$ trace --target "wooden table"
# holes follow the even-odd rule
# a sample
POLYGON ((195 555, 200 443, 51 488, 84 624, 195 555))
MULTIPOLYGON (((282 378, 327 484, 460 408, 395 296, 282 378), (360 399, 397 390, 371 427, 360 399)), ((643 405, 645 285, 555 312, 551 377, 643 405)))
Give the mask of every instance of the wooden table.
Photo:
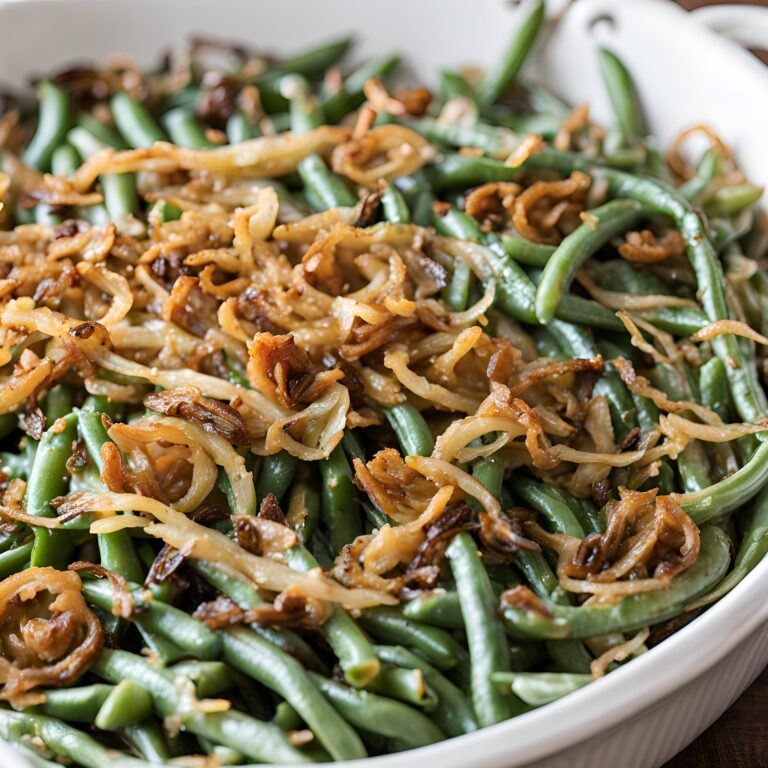
MULTIPOLYGON (((768 768, 768 667, 749 689, 706 731, 681 753, 666 764, 663 768, 768 768)), ((747 0, 677 0, 680 4, 689 9, 701 6, 727 2, 743 3, 747 0)), ((760 56, 768 65, 768 53, 760 51, 760 56)), ((768 0, 750 3, 768 7, 768 0)))

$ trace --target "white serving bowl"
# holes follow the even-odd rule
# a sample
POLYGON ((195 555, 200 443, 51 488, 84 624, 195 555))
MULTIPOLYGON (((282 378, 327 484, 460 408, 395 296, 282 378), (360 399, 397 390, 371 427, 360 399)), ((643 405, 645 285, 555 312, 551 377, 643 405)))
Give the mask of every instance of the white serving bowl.
MULTIPOLYGON (((768 662, 768 558, 730 594, 662 644, 603 679, 559 701, 494 727, 415 751, 348 763, 351 768, 402 768, 419 764, 455 768, 567 768, 655 768, 686 746, 736 699, 768 662)), ((4 3, 0 0, 0 81, 20 85, 31 76, 74 60, 97 59, 122 51, 149 63, 157 60, 158 52, 196 32, 247 40, 266 49, 293 50, 351 30, 358 35, 357 57, 367 57, 397 50, 405 55, 415 71, 429 82, 439 67, 467 63, 488 64, 500 53, 515 25, 512 4, 493 0, 383 0, 280 0, 39 0, 4 3)), ((768 183, 768 71, 749 54, 705 25, 768 49, 768 9, 721 7, 690 15, 665 0, 578 0, 546 36, 527 72, 572 102, 588 102, 596 120, 611 119, 594 52, 598 40, 617 48, 636 79, 654 133, 665 143, 684 127, 703 122, 713 125, 733 148, 751 180, 768 183)), ((0 742, 0 767, 26 768, 24 761, 0 742)))

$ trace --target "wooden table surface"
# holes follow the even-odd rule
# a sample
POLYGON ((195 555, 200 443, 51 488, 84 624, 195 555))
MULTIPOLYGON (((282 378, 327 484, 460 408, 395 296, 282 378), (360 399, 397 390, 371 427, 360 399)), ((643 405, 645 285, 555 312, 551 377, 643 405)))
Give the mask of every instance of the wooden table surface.
MULTIPOLYGON (((666 764, 663 768, 768 768, 768 667, 749 689, 707 730, 686 749, 666 764)), ((744 3, 746 0, 679 0, 680 4, 689 9, 701 6, 727 2, 744 3)), ((768 7, 768 0, 760 2, 747 3, 768 7)), ((761 56, 768 64, 768 55, 764 51, 761 56)))

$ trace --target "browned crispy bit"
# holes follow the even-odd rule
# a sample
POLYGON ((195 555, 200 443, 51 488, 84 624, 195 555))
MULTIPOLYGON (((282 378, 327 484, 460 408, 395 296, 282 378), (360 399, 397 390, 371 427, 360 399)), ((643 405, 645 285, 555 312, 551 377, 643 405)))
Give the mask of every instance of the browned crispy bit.
POLYGON ((262 550, 259 530, 253 518, 243 515, 232 516, 235 540, 240 547, 253 554, 260 555, 262 550))
POLYGON ((150 409, 171 416, 177 417, 201 427, 208 432, 219 435, 235 445, 248 446, 254 443, 246 421, 240 412, 228 404, 220 401, 203 398, 200 390, 194 387, 185 387, 149 394, 144 397, 144 405, 150 409))
POLYGON ((278 501, 274 494, 268 493, 261 502, 258 515, 261 518, 269 520, 283 525, 287 525, 287 521, 278 501))
POLYGON ((247 370, 249 377, 256 388, 262 391, 273 391, 277 400, 289 408, 301 401, 302 397, 313 383, 318 373, 318 369, 305 351, 297 346, 291 334, 276 336, 270 333, 261 333, 256 335, 249 348, 249 359, 247 370))

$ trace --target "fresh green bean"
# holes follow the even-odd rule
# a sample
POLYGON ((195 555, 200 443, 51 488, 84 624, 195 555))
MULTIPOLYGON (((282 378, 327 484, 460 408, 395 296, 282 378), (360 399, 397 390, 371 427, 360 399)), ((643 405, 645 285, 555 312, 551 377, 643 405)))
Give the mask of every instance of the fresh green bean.
MULTIPOLYGON (((221 650, 221 643, 217 635, 205 625, 193 618, 186 612, 156 600, 146 600, 142 589, 132 589, 130 593, 136 606, 140 609, 140 621, 144 629, 170 641, 200 659, 212 659, 217 657, 221 650)), ((113 589, 110 583, 103 581, 88 581, 83 583, 83 593, 87 600, 105 611, 111 611, 113 596, 113 589)))
POLYGON ((172 142, 178 146, 199 149, 213 149, 216 145, 208 139, 204 129, 191 110, 181 107, 169 111, 162 116, 161 121, 172 142))
POLYGON ((361 520, 354 493, 353 473, 340 444, 333 450, 328 458, 319 462, 322 479, 321 508, 323 520, 330 534, 331 546, 334 553, 338 554, 345 545, 351 543, 361 532, 361 520))
POLYGON ((288 739, 279 728, 232 709, 221 712, 203 712, 198 709, 186 709, 181 707, 182 699, 168 672, 155 668, 144 658, 124 651, 104 650, 91 668, 98 676, 116 683, 124 679, 132 679, 150 693, 155 711, 162 717, 177 716, 186 730, 242 752, 247 757, 257 762, 284 763, 305 763, 310 761, 300 751, 291 745, 288 739))
MULTIPOLYGON (((27 485, 24 504, 27 514, 35 516, 55 517, 55 513, 50 503, 53 499, 63 495, 66 491, 69 478, 66 465, 71 453, 71 447, 76 435, 76 422, 74 414, 70 414, 64 418, 56 421, 44 433, 39 443, 27 485)), ((42 566, 51 565, 64 566, 71 551, 71 541, 66 537, 44 528, 36 528, 34 545, 31 554, 31 562, 33 566, 42 566)))
POLYGON ((264 456, 256 485, 256 495, 260 502, 270 493, 274 495, 278 502, 282 501, 292 482, 299 464, 298 459, 284 450, 278 453, 264 456))
POLYGON ((490 682, 490 676, 495 672, 509 671, 509 654, 502 626, 496 614, 495 601, 488 577, 480 561, 474 541, 468 533, 462 532, 453 539, 446 552, 456 584, 469 647, 471 669, 471 689, 473 708, 481 726, 487 726, 509 718, 513 711, 513 701, 498 692, 490 682))
POLYGON ((374 637, 387 643, 401 645, 410 648, 439 669, 446 670, 456 666, 459 660, 457 654, 457 646, 450 634, 444 630, 407 619, 398 608, 380 607, 365 610, 359 621, 374 637))
MULTIPOLYGON (((130 174, 104 174, 99 177, 104 199, 104 205, 111 220, 121 222, 137 210, 138 202, 134 176, 130 174)), ((100 139, 91 131, 79 125, 69 131, 67 137, 69 142, 83 158, 88 158, 110 145, 100 139)))
POLYGON ((93 723, 100 709, 114 688, 106 684, 94 684, 75 688, 51 689, 44 692, 45 700, 40 706, 40 711, 47 716, 75 722, 93 723))
POLYGON ((123 735, 146 760, 161 765, 167 764, 172 758, 163 729, 158 723, 151 720, 147 720, 141 723, 127 726, 123 731, 123 735))
POLYGON ((698 559, 688 570, 674 578, 667 589, 625 596, 619 602, 608 605, 599 605, 576 607, 549 603, 548 607, 554 617, 564 619, 570 626, 570 638, 592 637, 615 632, 629 632, 662 622, 678 614, 691 602, 717 584, 725 573, 730 559, 728 539, 717 526, 705 526, 701 532, 701 550, 698 559))
MULTIPOLYGON (((335 607, 330 616, 321 627, 321 632, 333 650, 348 683, 356 687, 363 687, 370 683, 379 673, 380 667, 371 643, 349 614, 340 607, 335 607)), ((304 572, 312 569, 318 566, 317 560, 306 548, 298 546, 286 551, 286 559, 292 568, 304 572)))
POLYGON ((647 133, 647 129, 635 87, 630 74, 623 63, 613 51, 604 47, 599 50, 599 59, 602 76, 625 143, 631 143, 636 140, 644 137, 647 133))
POLYGON ((420 669, 403 668, 396 666, 382 666, 377 676, 370 681, 366 687, 367 690, 395 699, 399 700, 429 712, 436 708, 438 699, 435 693, 427 685, 423 674, 420 669))
POLYGON ((642 218, 639 203, 631 200, 615 200, 588 212, 588 219, 562 241, 547 262, 537 289, 536 298, 536 314, 540 322, 547 323, 553 319, 564 294, 568 289, 575 274, 582 265, 610 240, 635 225, 642 218))
POLYGON ((434 447, 434 438, 426 421, 419 411, 407 402, 405 402, 384 409, 384 414, 395 432, 404 456, 413 455, 430 456, 434 447))
POLYGON ((351 724, 366 731, 401 740, 409 748, 424 746, 442 740, 444 736, 440 729, 422 713, 400 702, 394 701, 370 692, 349 687, 314 674, 313 680, 335 709, 351 724))
POLYGON ((139 723, 151 715, 152 711, 152 704, 150 696, 145 689, 131 679, 123 679, 110 692, 98 712, 93 723, 102 730, 116 730, 139 723))
POLYGON ((329 68, 342 59, 349 49, 353 41, 351 37, 344 37, 299 53, 282 60, 277 72, 301 74, 310 77, 320 76, 329 68))
POLYGON ((156 141, 168 141, 168 137, 162 130, 145 106, 125 92, 118 92, 112 97, 111 104, 112 115, 116 125, 122 136, 129 145, 134 148, 143 148, 152 146, 156 141))
POLYGON ((477 89, 478 101, 483 107, 487 107, 496 102, 503 93, 515 80, 534 43, 545 16, 545 4, 543 0, 534 0, 526 14, 504 54, 495 66, 488 70, 477 89))
POLYGON ((556 673, 546 672, 532 673, 517 672, 513 673, 494 673, 492 681, 503 690, 509 690, 530 706, 538 707, 563 697, 589 684, 593 679, 591 674, 556 673))
POLYGON ((275 691, 289 701, 334 759, 341 760, 367 756, 364 747, 358 736, 341 718, 329 711, 320 693, 300 663, 245 628, 235 628, 220 634, 227 663, 275 691))
POLYGON ((0 709, 0 736, 9 741, 22 741, 24 735, 37 737, 56 755, 67 758, 84 768, 146 768, 146 764, 139 760, 125 756, 116 756, 87 734, 57 720, 40 715, 0 709))
POLYGON ((411 214, 404 197, 398 188, 393 183, 387 183, 382 192, 381 199, 381 203, 385 219, 391 223, 400 224, 408 224, 411 220, 411 214))
POLYGON ((22 155, 24 163, 43 171, 48 169, 53 154, 56 149, 63 141, 69 128, 70 118, 70 99, 68 94, 48 80, 43 80, 38 87, 38 97, 40 104, 38 124, 35 134, 22 155))

